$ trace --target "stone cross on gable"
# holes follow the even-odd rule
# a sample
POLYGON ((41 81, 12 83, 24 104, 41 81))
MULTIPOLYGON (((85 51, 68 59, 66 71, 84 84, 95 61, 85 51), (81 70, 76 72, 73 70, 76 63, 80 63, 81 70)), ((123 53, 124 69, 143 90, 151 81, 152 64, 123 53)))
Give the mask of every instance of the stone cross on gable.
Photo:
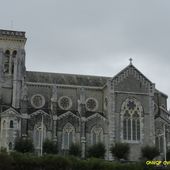
POLYGON ((132 63, 133 59, 131 58, 128 60, 130 61, 130 65, 132 65, 132 63))

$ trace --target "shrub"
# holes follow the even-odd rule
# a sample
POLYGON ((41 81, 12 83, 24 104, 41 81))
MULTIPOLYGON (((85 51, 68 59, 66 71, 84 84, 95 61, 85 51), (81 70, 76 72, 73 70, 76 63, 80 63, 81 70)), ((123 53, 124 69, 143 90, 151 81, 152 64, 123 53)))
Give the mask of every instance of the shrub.
POLYGON ((170 160, 170 150, 167 150, 167 152, 166 156, 167 160, 170 160))
POLYGON ((7 153, 7 149, 5 147, 1 147, 0 150, 1 153, 7 153))
POLYGON ((81 155, 81 148, 79 144, 76 144, 72 143, 69 150, 69 155, 74 155, 72 156, 80 157, 81 155))
POLYGON ((45 170, 70 170, 71 168, 71 162, 68 158, 55 155, 46 155, 42 157, 42 165, 45 170))
POLYGON ((90 147, 89 146, 88 153, 88 157, 92 157, 99 158, 103 159, 105 155, 106 150, 104 144, 102 143, 98 143, 96 144, 95 144, 90 147))
POLYGON ((158 151, 157 147, 153 146, 146 146, 141 149, 142 157, 143 158, 145 158, 149 160, 153 160, 156 156, 159 156, 159 149, 158 151))
POLYGON ((13 168, 13 162, 12 157, 9 156, 11 155, 6 154, 8 153, 2 152, 0 154, 0 170, 12 170, 13 168))
POLYGON ((113 156, 117 158, 118 160, 123 159, 127 159, 130 151, 130 148, 128 144, 126 143, 114 143, 116 144, 112 146, 110 150, 113 156))
POLYGON ((25 153, 13 152, 12 151, 11 156, 13 159, 14 163, 14 167, 16 167, 13 169, 20 170, 36 170, 40 169, 41 166, 40 157, 38 157, 34 155, 31 153, 25 153))
POLYGON ((31 139, 27 138, 23 137, 25 138, 22 137, 18 139, 15 143, 14 149, 18 152, 25 153, 30 152, 34 152, 34 147, 31 139))
POLYGON ((57 143, 54 142, 47 139, 46 139, 43 144, 43 153, 50 154, 57 154, 58 152, 58 147, 57 143))

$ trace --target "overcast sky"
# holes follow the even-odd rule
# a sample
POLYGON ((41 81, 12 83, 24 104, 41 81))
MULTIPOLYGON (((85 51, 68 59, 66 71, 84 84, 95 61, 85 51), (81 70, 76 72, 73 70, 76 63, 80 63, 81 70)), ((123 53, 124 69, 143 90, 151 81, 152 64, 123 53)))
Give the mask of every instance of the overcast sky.
MULTIPOLYGON (((133 64, 147 77, 156 84, 156 88, 170 96, 170 73, 169 69, 170 61, 170 0, 1 0, 0 21, 0 29, 11 29, 25 31, 28 39, 26 46, 26 64, 27 70, 54 72, 60 72, 78 74, 99 75, 112 77, 129 64, 129 57, 133 58, 133 64)), ((170 108, 170 100, 168 100, 168 108, 170 108)))

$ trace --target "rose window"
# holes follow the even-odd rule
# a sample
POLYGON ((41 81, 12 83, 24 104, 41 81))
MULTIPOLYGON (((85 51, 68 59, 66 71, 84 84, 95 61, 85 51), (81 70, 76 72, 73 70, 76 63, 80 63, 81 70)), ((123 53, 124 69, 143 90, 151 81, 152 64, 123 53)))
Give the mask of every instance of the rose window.
POLYGON ((86 100, 86 109, 90 111, 94 111, 97 110, 98 104, 96 100, 92 98, 90 98, 86 100))
POLYGON ((31 102, 32 106, 35 108, 39 108, 43 107, 45 103, 45 99, 42 95, 38 94, 37 94, 33 96, 32 95, 31 102))
POLYGON ((64 110, 67 110, 71 108, 72 104, 71 99, 68 97, 64 96, 60 98, 59 101, 59 107, 64 110))

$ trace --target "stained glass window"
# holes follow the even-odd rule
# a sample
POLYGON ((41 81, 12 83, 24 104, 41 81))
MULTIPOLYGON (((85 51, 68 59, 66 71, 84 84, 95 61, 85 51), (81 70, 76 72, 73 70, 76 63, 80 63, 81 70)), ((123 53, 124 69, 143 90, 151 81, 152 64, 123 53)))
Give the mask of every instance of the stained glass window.
POLYGON ((123 139, 129 141, 140 141, 141 131, 141 127, 140 123, 141 121, 142 107, 141 105, 136 99, 132 98, 128 98, 122 105, 122 112, 121 110, 122 116, 122 121, 123 139))

